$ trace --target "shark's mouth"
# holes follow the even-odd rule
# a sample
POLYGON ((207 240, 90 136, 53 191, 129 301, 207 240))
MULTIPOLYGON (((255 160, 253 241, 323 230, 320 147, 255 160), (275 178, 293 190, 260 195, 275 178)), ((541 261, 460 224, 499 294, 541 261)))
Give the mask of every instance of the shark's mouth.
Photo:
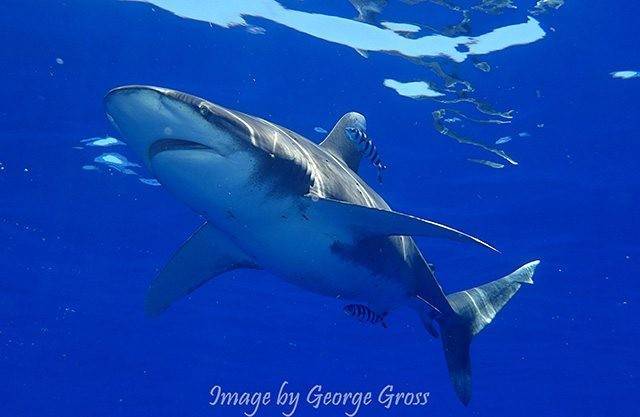
POLYGON ((153 143, 149 149, 149 159, 151 159, 160 153, 167 151, 186 150, 212 150, 212 148, 206 146, 200 143, 192 141, 179 139, 162 139, 153 143))

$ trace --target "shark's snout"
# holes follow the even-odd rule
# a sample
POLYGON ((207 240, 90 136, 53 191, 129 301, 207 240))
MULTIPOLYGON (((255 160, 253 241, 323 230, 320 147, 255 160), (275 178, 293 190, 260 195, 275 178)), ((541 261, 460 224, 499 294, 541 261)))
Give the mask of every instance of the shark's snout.
POLYGON ((123 140, 133 149, 150 169, 153 157, 165 151, 183 149, 192 151, 205 150, 223 155, 228 154, 246 145, 250 132, 234 112, 195 96, 169 89, 153 86, 134 85, 115 88, 105 96, 105 105, 108 118, 123 135, 123 140))

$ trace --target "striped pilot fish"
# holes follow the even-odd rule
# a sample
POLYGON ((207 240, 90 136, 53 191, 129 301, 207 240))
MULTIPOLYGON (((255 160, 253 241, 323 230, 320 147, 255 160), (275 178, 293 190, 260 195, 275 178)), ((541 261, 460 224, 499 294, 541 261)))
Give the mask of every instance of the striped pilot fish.
POLYGON ((345 130, 347 136, 358 148, 363 154, 363 156, 369 159, 373 165, 378 171, 378 181, 382 183, 382 171, 387 168, 381 160, 376 147, 371 139, 369 139, 366 133, 360 129, 352 127, 347 127, 345 130))
POLYGON ((384 320, 386 316, 386 313, 382 314, 377 313, 368 307, 364 305, 360 304, 349 304, 344 307, 344 311, 347 315, 355 318, 359 321, 364 323, 377 324, 381 324, 384 328, 388 328, 384 320))

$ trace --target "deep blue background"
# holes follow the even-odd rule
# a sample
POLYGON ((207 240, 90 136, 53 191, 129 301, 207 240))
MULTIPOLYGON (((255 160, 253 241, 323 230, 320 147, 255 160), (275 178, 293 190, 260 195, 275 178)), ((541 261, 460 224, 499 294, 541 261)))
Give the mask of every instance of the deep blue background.
MULTIPOLYGON (((455 71, 474 82, 478 94, 500 108, 514 108, 517 113, 512 127, 471 127, 485 142, 526 129, 533 136, 504 146, 521 164, 498 171, 466 161, 488 156, 434 132, 430 113, 442 105, 405 98, 382 86, 384 77, 408 81, 433 78, 427 70, 397 57, 375 53, 367 60, 348 48, 321 41, 258 18, 249 21, 266 29, 266 35, 251 35, 241 28, 225 29, 183 20, 144 4, 103 1, 4 1, 0 6, 0 73, 3 83, 0 93, 0 278, 0 416, 241 416, 241 410, 208 407, 208 388, 217 383, 230 390, 275 391, 284 379, 303 393, 316 383, 330 390, 377 390, 389 383, 404 391, 431 391, 432 403, 423 409, 368 407, 360 415, 620 416, 637 414, 640 364, 638 357, 640 266, 639 79, 613 80, 610 71, 640 68, 637 2, 570 2, 558 11, 539 17, 548 35, 543 41, 484 56, 494 69, 485 75, 466 62, 455 71), (474 399, 467 409, 460 405, 451 389, 439 342, 430 339, 411 310, 401 310, 389 318, 390 329, 364 326, 343 315, 341 303, 298 290, 263 272, 235 272, 209 284, 156 320, 144 317, 142 306, 146 286, 174 249, 202 221, 162 189, 145 186, 129 175, 81 170, 99 151, 71 149, 82 139, 114 132, 104 117, 102 98, 111 87, 131 83, 160 85, 191 92, 221 104, 264 117, 320 141, 314 126, 329 128, 346 111, 357 110, 367 115, 370 131, 390 167, 379 190, 394 208, 450 224, 486 239, 501 249, 502 255, 439 241, 419 240, 427 258, 434 263, 447 293, 494 279, 535 258, 543 259, 532 287, 525 287, 473 345, 474 399)), ((447 19, 432 16, 435 5, 408 6, 392 1, 384 18, 442 26, 447 19)), ((351 17, 355 13, 346 0, 330 3, 287 1, 290 7, 351 17)), ((501 17, 479 17, 473 33, 524 20, 529 2, 518 1, 521 10, 501 17)), ((315 412, 306 407, 295 415, 342 415, 343 407, 315 412)), ((257 415, 279 415, 280 409, 270 406, 257 415)), ((363 175, 374 184, 375 171, 365 167, 363 175)))

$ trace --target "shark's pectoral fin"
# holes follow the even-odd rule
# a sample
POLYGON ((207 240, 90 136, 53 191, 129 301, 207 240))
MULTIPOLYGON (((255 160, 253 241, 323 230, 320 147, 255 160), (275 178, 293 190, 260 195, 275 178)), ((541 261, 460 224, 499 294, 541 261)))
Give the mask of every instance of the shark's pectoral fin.
POLYGON ((364 236, 382 235, 391 236, 421 236, 446 239, 477 244, 497 252, 499 251, 487 243, 477 238, 445 225, 436 222, 389 210, 383 210, 331 199, 319 198, 315 196, 308 196, 308 205, 307 209, 310 216, 314 215, 330 219, 333 223, 337 222, 364 236))
POLYGON ((176 252, 150 285, 145 300, 145 312, 152 316, 158 315, 165 310, 175 301, 190 293, 214 277, 228 271, 239 268, 257 268, 250 258, 223 234, 212 226, 204 223, 176 252))

